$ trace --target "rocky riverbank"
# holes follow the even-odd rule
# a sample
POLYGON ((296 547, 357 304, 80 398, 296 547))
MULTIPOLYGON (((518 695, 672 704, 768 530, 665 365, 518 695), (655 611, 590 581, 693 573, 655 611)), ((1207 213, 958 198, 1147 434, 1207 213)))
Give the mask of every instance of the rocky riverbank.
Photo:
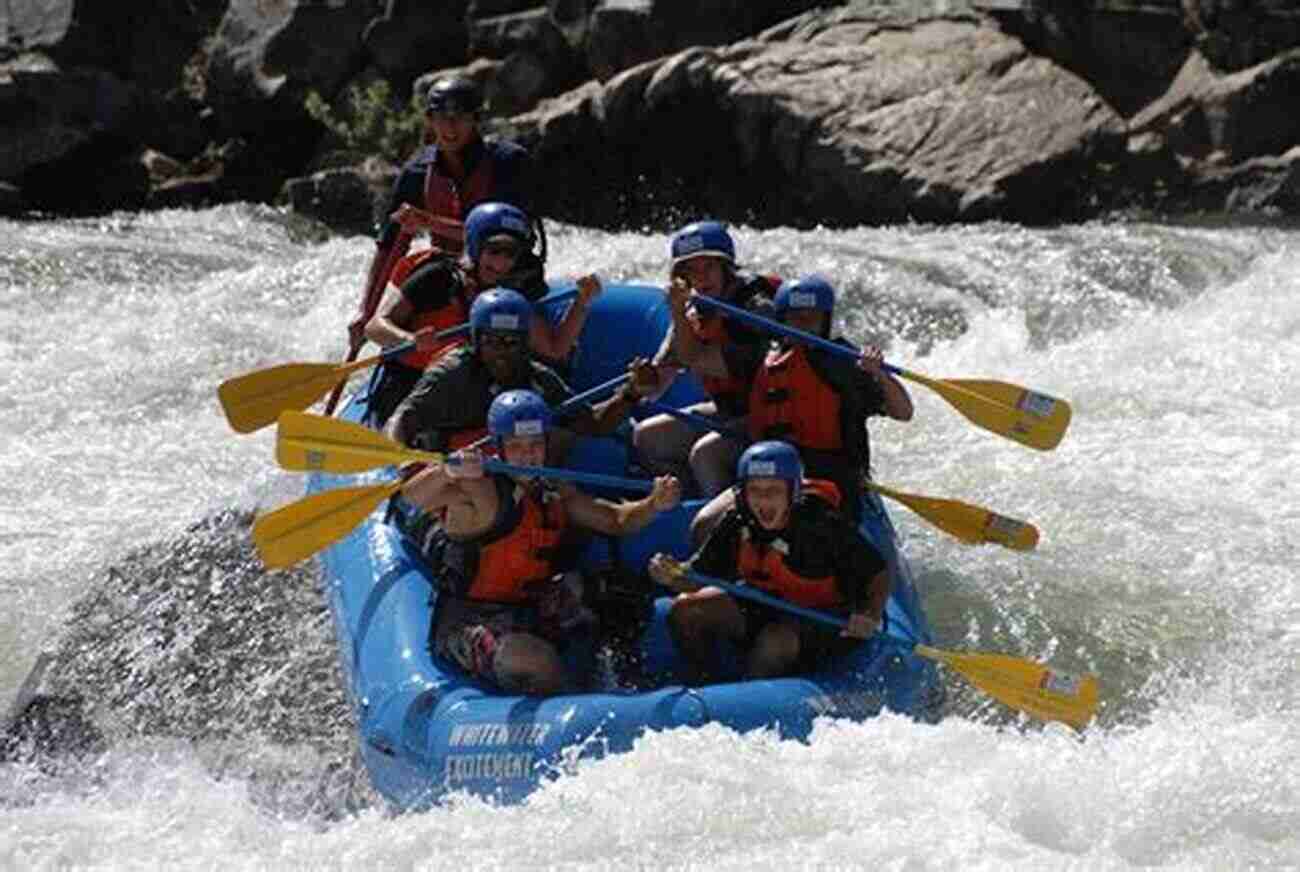
POLYGON ((1004 220, 1038 223, 1084 219, 1123 210, 1295 215, 1300 206, 1300 9, 1283 0, 775 0, 549 0, 475 0, 434 4, 406 0, 198 0, 137 12, 81 0, 12 0, 0 15, 0 213, 71 215, 240 201, 285 202, 343 232, 367 232, 395 167, 376 156, 340 155, 326 128, 303 108, 310 91, 335 99, 352 87, 384 79, 402 101, 446 68, 467 71, 486 84, 497 128, 526 144, 543 167, 534 200, 548 217, 608 227, 665 225, 688 213, 766 225, 827 225, 1004 220))

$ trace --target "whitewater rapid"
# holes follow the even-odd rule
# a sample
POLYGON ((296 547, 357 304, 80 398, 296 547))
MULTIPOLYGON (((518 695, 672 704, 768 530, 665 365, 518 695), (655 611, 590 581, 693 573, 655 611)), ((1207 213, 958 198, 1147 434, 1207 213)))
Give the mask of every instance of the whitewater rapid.
MULTIPOLYGON (((347 711, 311 707, 340 693, 325 663, 333 643, 304 573, 289 606, 265 598, 280 582, 261 582, 237 523, 194 532, 203 519, 277 505, 299 495, 300 480, 275 468, 272 431, 239 437, 228 430, 214 395, 221 379, 284 361, 337 361, 372 247, 366 239, 318 239, 275 210, 232 205, 204 211, 120 215, 91 221, 5 223, 0 269, 0 706, 5 705, 40 650, 84 629, 88 589, 116 615, 103 644, 123 641, 134 687, 82 687, 110 730, 106 751, 79 765, 0 764, 0 868, 595 868, 1293 868, 1300 865, 1300 513, 1300 234, 1282 229, 1099 224, 1051 229, 906 227, 833 231, 735 230, 744 262, 786 275, 820 270, 842 289, 846 333, 885 346, 887 360, 931 376, 999 378, 1070 399, 1075 419, 1057 451, 1036 453, 973 427, 927 389, 911 384, 916 420, 873 425, 873 461, 879 481, 911 492, 966 500, 1036 523, 1044 538, 1034 554, 966 548, 893 506, 941 647, 1014 654, 1100 675, 1102 716, 1081 739, 1064 728, 1023 724, 955 679, 951 715, 935 727, 888 715, 865 724, 823 723, 810 746, 712 728, 646 736, 634 753, 583 764, 518 808, 495 808, 467 799, 423 814, 392 817, 358 786, 347 711), (199 632, 192 622, 173 633, 133 628, 133 609, 182 609, 195 590, 236 614, 235 581, 251 592, 240 618, 248 639, 274 619, 280 648, 240 673, 276 691, 241 708, 219 681, 193 683, 185 719, 144 717, 199 632), (113 587, 135 587, 117 603, 113 587)), ((667 237, 556 227, 551 235, 553 277, 596 271, 612 281, 661 281, 667 237)))

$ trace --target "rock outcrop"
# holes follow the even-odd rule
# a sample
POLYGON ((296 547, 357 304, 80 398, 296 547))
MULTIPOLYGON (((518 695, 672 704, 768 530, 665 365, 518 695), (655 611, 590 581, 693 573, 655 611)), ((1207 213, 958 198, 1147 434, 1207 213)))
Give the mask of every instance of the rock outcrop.
POLYGON ((278 198, 352 233, 364 227, 382 170, 339 167, 325 155, 339 146, 303 106, 311 91, 335 100, 352 86, 381 79, 391 84, 395 111, 439 71, 465 69, 486 84, 493 114, 532 148, 543 167, 536 204, 555 217, 611 226, 669 222, 684 212, 790 225, 1001 219, 1033 222, 1072 220, 1124 207, 1290 211, 1287 187, 1300 119, 1293 107, 1300 12, 1290 0, 777 0, 462 0, 433 4, 404 0, 192 0, 182 8, 140 11, 82 0, 12 0, 0 16, 0 212, 68 214, 278 198))

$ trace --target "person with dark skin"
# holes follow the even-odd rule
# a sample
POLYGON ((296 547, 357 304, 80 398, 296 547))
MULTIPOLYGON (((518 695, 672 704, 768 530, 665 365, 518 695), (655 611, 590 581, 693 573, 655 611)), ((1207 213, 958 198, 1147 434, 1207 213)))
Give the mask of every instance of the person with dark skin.
POLYGON ((717 221, 701 221, 683 227, 671 239, 672 274, 667 291, 672 323, 654 359, 656 385, 650 396, 662 394, 682 372, 689 371, 699 379, 710 398, 686 410, 718 422, 720 431, 706 434, 669 415, 659 414, 637 422, 632 439, 643 464, 652 471, 671 471, 694 480, 697 494, 710 499, 730 485, 735 461, 743 446, 739 441, 724 434, 729 429, 740 429, 748 403, 748 386, 768 346, 768 337, 707 307, 696 307, 690 300, 692 293, 717 298, 770 317, 770 298, 779 283, 775 278, 737 271, 734 242, 726 228, 717 221))
MULTIPOLYGON (((744 424, 750 440, 785 439, 797 448, 810 477, 829 480, 839 487, 844 513, 854 520, 858 518, 860 482, 870 469, 869 435, 865 423, 870 416, 885 416, 900 421, 909 421, 914 411, 910 397, 902 383, 884 368, 882 350, 873 344, 863 348, 856 361, 780 337, 772 345, 751 382, 748 410, 744 424)), ((772 304, 775 314, 782 324, 829 340, 836 300, 835 290, 822 276, 812 275, 781 284, 772 304)), ((721 516, 735 504, 735 490, 725 490, 703 507, 692 522, 692 542, 698 545, 721 516)), ((837 340, 847 348, 853 348, 844 339, 837 340)))
MULTIPOLYGON (((549 405, 560 405, 573 394, 555 371, 533 359, 527 343, 534 314, 531 304, 516 291, 497 287, 481 294, 470 306, 470 344, 448 351, 426 369, 410 394, 400 403, 384 428, 389 437, 405 445, 430 451, 444 452, 467 446, 486 434, 488 408, 495 396, 505 390, 525 388, 538 392, 549 405)), ((603 435, 614 431, 641 398, 654 378, 647 362, 637 357, 628 364, 631 378, 606 401, 575 410, 566 439, 561 429, 549 441, 560 460, 573 435, 603 435)))
POLYGON ((526 211, 527 151, 513 142, 484 139, 479 128, 484 100, 480 86, 469 77, 451 76, 435 80, 426 95, 426 120, 435 141, 421 149, 401 170, 382 214, 388 216, 379 233, 357 315, 349 324, 349 339, 354 350, 365 344, 365 330, 395 267, 418 232, 429 232, 440 249, 458 254, 463 244, 463 222, 477 204, 491 201, 508 203, 526 211))
MULTIPOLYGON (((462 259, 431 249, 428 256, 420 259, 405 258, 394 272, 392 283, 366 327, 366 337, 386 349, 413 340, 417 349, 385 364, 370 397, 371 421, 381 428, 397 406, 412 390, 426 367, 446 349, 463 341, 459 338, 438 338, 436 333, 467 322, 469 308, 479 292, 508 279, 521 255, 532 244, 533 232, 525 213, 510 204, 491 202, 474 207, 466 221, 466 248, 462 259)), ((529 338, 530 349, 547 360, 562 360, 572 351, 586 319, 592 301, 603 289, 595 274, 577 280, 578 296, 557 325, 542 317, 533 318, 529 338)))
POLYGON ((745 450, 737 466, 736 503, 720 520, 705 543, 684 564, 663 553, 652 556, 648 569, 653 580, 681 593, 670 608, 667 625, 685 665, 688 683, 706 683, 721 677, 715 657, 717 639, 727 639, 743 650, 745 678, 773 677, 820 669, 880 631, 890 585, 885 559, 837 509, 838 491, 828 482, 805 479, 797 451, 789 443, 765 440, 745 450), (843 631, 830 630, 767 605, 733 597, 717 587, 702 587, 683 574, 686 569, 717 578, 734 579, 796 604, 845 616, 848 623, 843 631))
MULTIPOLYGON (((681 486, 670 476, 656 478, 651 493, 641 500, 618 502, 594 498, 567 484, 554 489, 525 475, 484 474, 482 455, 471 448, 414 476, 403 493, 425 511, 438 513, 441 520, 428 554, 440 588, 430 639, 431 652, 453 662, 484 683, 512 692, 541 696, 582 689, 585 676, 572 674, 560 656, 572 636, 588 630, 595 617, 584 607, 572 573, 566 575, 565 544, 574 532, 585 530, 612 536, 625 536, 644 528, 656 515, 679 504, 681 486)), ((545 465, 552 412, 539 394, 528 390, 510 390, 496 397, 488 411, 488 429, 504 461, 523 468, 545 465)))

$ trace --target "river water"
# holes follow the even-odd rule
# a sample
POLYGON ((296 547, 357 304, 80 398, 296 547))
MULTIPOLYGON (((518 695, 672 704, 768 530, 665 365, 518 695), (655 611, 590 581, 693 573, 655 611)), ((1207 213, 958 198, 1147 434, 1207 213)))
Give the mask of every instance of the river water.
MULTIPOLYGON (((844 331, 884 345, 888 361, 936 377, 998 378, 1070 399, 1075 420, 1057 451, 1037 453, 974 428, 926 388, 912 384, 915 421, 873 425, 876 477, 904 491, 970 501, 1038 524, 1043 542, 1033 554, 963 547, 897 506, 894 511, 941 647, 1027 656, 1101 676, 1102 715, 1083 736, 1018 720, 954 678, 948 716, 934 727, 887 715, 865 724, 822 723, 810 746, 712 728, 648 735, 631 754, 584 764, 519 807, 495 808, 467 798, 423 814, 392 816, 365 785, 335 664, 332 630, 311 569, 266 575, 247 546, 248 513, 296 498, 302 482, 274 465, 272 431, 239 437, 228 430, 214 394, 221 379, 280 362, 337 360, 371 250, 368 239, 321 239, 273 209, 246 206, 0 225, 0 642, 0 706, 6 706, 42 649, 52 658, 43 689, 80 695, 104 739, 94 754, 0 763, 0 868, 769 868, 1008 869, 1297 868, 1300 856, 1300 233, 1283 228, 1100 223, 1043 230, 1000 225, 807 231, 735 229, 744 262, 787 275, 820 270, 841 288, 844 331)), ((661 281, 667 238, 559 226, 551 232, 552 276, 597 271, 610 281, 661 281)))

